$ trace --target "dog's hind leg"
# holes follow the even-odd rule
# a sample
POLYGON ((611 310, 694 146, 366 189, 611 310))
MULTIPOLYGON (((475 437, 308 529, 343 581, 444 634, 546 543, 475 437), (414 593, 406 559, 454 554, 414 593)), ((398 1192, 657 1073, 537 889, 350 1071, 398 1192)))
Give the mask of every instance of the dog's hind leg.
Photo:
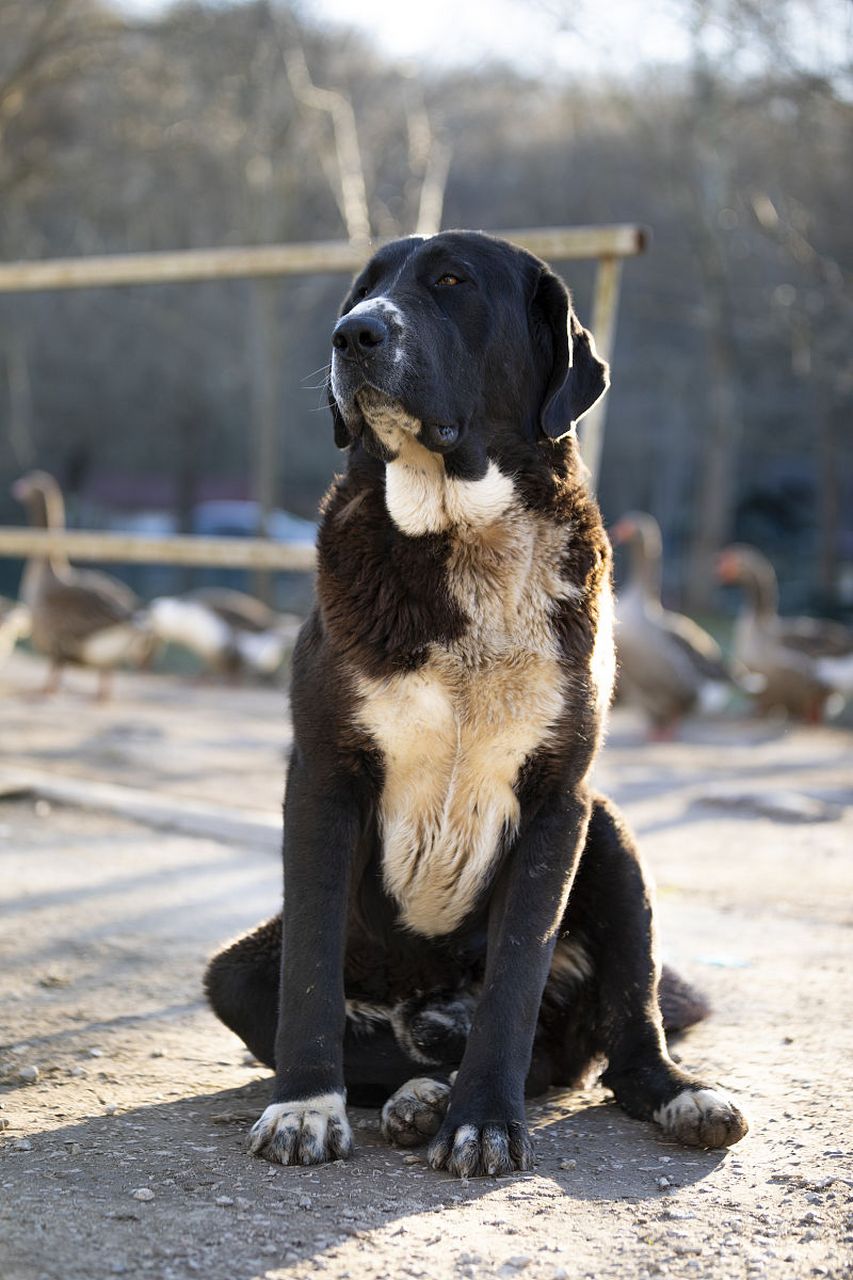
POLYGON ((204 978, 205 993, 214 1012, 225 1025, 239 1036, 256 1058, 270 1068, 275 1067, 274 1048, 277 1021, 281 958, 281 919, 280 914, 223 948, 209 962, 204 978))
MULTIPOLYGON (((680 1069, 671 1059, 666 1048, 659 996, 659 980, 650 889, 631 834, 611 804, 598 798, 593 809, 587 844, 571 894, 564 922, 568 937, 583 940, 577 952, 589 972, 579 974, 578 998, 587 1037, 582 1054, 589 1060, 599 1055, 608 1061, 602 1080, 613 1092, 618 1103, 632 1116, 657 1122, 667 1136, 687 1145, 724 1148, 745 1136, 749 1124, 734 1102, 720 1087, 697 1078, 680 1069)), ((578 1017, 572 1017, 572 1034, 578 1029, 578 1017)), ((566 1041, 566 1050, 571 1056, 574 1047, 566 1041)))
MULTIPOLYGON (((381 1106, 392 1093, 429 1070, 441 1084, 460 1061, 470 1024, 473 998, 462 992, 417 997, 389 1006, 348 998, 343 1050, 348 1101, 355 1106, 381 1106)), ((240 1037, 256 1058, 270 1068, 275 1068, 275 1041, 281 968, 281 916, 274 917, 221 950, 209 962, 204 981, 208 1002, 221 1021, 240 1037)))

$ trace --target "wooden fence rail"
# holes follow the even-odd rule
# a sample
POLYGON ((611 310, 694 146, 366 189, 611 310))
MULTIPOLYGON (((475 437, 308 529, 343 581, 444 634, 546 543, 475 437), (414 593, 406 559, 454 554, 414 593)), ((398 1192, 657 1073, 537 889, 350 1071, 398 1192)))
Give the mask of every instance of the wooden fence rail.
MULTIPOLYGON (((356 272, 375 247, 338 241, 166 252, 122 254, 0 264, 0 294, 83 288, 134 286, 233 279, 257 279, 293 275, 356 272)), ((45 553, 63 554, 78 560, 251 568, 261 571, 278 570, 312 571, 315 564, 314 547, 255 538, 159 537, 84 531, 50 532, 0 526, 0 557, 21 557, 45 553)), ((520 229, 493 233, 553 262, 596 259, 597 269, 590 322, 601 356, 610 361, 618 306, 621 260, 644 252, 648 237, 642 226, 626 225, 520 229)), ((582 454, 590 474, 590 485, 596 487, 602 445, 606 407, 604 399, 588 415, 581 428, 582 454)), ((260 435, 270 437, 272 423, 266 423, 260 435)), ((263 509, 271 504, 258 494, 263 509)))
POLYGON ((302 571, 313 571, 316 560, 315 548, 309 544, 253 538, 189 536, 154 536, 115 532, 55 531, 0 526, 0 557, 23 558, 35 555, 65 555, 74 560, 125 563, 170 564, 187 566, 302 571))
MULTIPOLYGON (((376 246, 364 247, 340 240, 247 247, 109 255, 0 264, 0 292, 24 292, 76 288, 105 287, 310 274, 356 272, 376 246)), ((546 228, 503 231, 494 233, 551 261, 626 257, 642 253, 646 245, 646 232, 634 224, 597 227, 546 228)))

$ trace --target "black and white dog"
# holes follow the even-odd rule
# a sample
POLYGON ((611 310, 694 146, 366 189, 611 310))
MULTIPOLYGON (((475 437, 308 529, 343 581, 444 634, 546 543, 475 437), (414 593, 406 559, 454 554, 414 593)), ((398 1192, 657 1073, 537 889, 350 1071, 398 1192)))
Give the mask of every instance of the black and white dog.
POLYGON ((560 280, 532 255, 481 233, 451 232, 387 244, 355 279, 332 337, 331 402, 336 442, 348 451, 348 467, 326 495, 319 537, 318 601, 297 642, 292 689, 294 740, 284 810, 284 911, 222 952, 208 967, 207 991, 214 1010, 276 1074, 273 1100, 252 1130, 251 1150, 282 1164, 311 1164, 349 1155, 353 1145, 344 1102, 383 1103, 383 1130, 389 1140, 408 1145, 430 1138, 429 1163, 462 1176, 504 1173, 532 1163, 523 1096, 600 1073, 622 1107, 684 1143, 721 1148, 742 1138, 748 1123, 725 1092, 680 1070, 667 1054, 660 1006, 673 1026, 696 1020, 689 990, 670 976, 659 986, 649 888, 631 836, 609 802, 590 793, 589 779, 609 701, 614 670, 610 552, 597 507, 585 487, 572 428, 606 390, 608 375, 560 280))

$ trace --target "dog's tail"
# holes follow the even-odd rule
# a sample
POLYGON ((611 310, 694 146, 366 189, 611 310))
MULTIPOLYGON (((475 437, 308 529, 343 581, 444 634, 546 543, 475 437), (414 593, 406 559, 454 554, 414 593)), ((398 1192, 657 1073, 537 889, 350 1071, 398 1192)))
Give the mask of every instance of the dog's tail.
POLYGON ((711 1012, 711 1006, 705 995, 665 964, 662 970, 659 986, 659 1000, 664 1028, 667 1033, 676 1033, 684 1030, 708 1017, 711 1012))

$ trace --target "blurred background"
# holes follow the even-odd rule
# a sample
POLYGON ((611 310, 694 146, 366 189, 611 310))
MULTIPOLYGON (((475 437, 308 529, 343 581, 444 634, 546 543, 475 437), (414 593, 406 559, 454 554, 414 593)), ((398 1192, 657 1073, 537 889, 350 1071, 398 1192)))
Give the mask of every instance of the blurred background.
MULTIPOLYGON (((445 227, 505 228, 631 222, 652 230, 649 252, 625 263, 599 493, 608 525, 630 508, 652 512, 664 533, 664 599, 704 618, 735 609, 707 572, 707 554, 736 539, 767 552, 779 574, 783 609, 843 617, 853 609, 853 338, 851 178, 853 154, 853 11, 847 0, 588 0, 406 6, 378 0, 359 16, 341 1, 169 3, 141 0, 0 0, 0 260, 406 234, 427 214, 445 227)), ((346 280, 339 275, 0 296, 0 524, 22 522, 9 484, 33 466, 52 471, 65 491, 70 526, 155 532, 252 533, 260 463, 251 426, 266 403, 277 423, 277 454, 269 484, 280 536, 310 538, 317 502, 339 461, 323 405, 329 329, 346 280)), ((219 580, 246 586, 247 574, 136 567, 117 571, 144 596, 219 580)), ((589 321, 593 263, 565 269, 579 312, 589 321)), ((15 595, 21 563, 0 558, 0 594, 15 595)), ((305 607, 307 579, 293 574, 279 603, 305 607)))
MULTIPOLYGON (((716 1016, 678 1051, 687 1065, 746 1097, 756 1126, 732 1162, 662 1148, 594 1090, 540 1114, 547 1191, 482 1188, 458 1196, 390 1157, 361 1118, 356 1178, 335 1169, 307 1195, 245 1168, 244 1132, 267 1099, 263 1072, 202 1005, 203 958, 279 904, 282 776, 292 732, 282 685, 312 575, 112 562, 95 572, 75 555, 23 562, 0 553, 0 1039, 1 1275, 109 1278, 119 1271, 184 1280, 253 1280, 323 1268, 326 1279, 413 1274, 477 1273, 579 1275, 838 1276, 851 1239, 841 1137, 850 1128, 838 1071, 851 1061, 850 963, 853 827, 853 5, 847 0, 332 0, 166 3, 155 0, 0 0, 0 274, 17 261, 331 241, 359 244, 425 227, 505 229, 631 224, 649 229, 647 252, 624 259, 598 491, 616 550, 620 697, 595 777, 636 831, 654 874, 666 959, 708 994, 716 1016), (440 1205, 444 1254, 435 1253, 435 1219, 417 1213, 440 1205)), ((21 552, 22 526, 66 513, 72 529, 144 534, 241 535, 244 554, 267 506, 267 529, 310 568, 318 500, 343 459, 334 447, 324 390, 331 330, 347 276, 307 274, 284 278, 0 294, 0 537, 21 552)), ((591 324, 596 263, 554 261, 591 324)))

